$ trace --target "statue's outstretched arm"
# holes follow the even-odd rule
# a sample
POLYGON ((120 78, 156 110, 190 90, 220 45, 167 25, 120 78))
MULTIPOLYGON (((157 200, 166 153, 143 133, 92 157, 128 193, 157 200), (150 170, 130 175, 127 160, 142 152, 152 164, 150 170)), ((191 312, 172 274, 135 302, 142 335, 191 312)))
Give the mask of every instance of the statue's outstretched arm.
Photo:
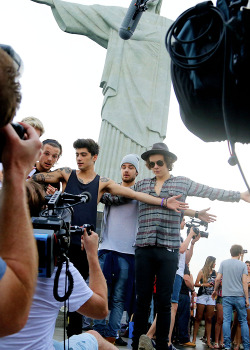
POLYGON ((120 7, 99 5, 86 5, 75 3, 69 1, 53 0, 32 0, 32 1, 50 6, 55 19, 61 30, 72 34, 85 35, 103 47, 107 49, 111 30, 118 31, 121 22, 124 15, 124 9, 120 7))
POLYGON ((30 0, 41 4, 43 4, 48 5, 52 7, 54 6, 53 0, 30 0))

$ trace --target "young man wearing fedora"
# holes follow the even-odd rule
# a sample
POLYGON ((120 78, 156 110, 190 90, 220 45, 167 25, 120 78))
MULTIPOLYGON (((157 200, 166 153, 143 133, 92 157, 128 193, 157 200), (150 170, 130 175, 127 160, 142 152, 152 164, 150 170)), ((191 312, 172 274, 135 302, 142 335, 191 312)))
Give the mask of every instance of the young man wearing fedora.
MULTIPOLYGON (((139 350, 151 348, 139 343, 139 337, 147 332, 147 325, 149 308, 152 296, 153 284, 156 276, 157 310, 158 314, 156 328, 156 349, 161 350, 172 349, 172 344, 168 348, 168 336, 170 324, 171 294, 178 262, 178 257, 180 242, 180 223, 183 212, 170 210, 139 202, 139 223, 138 232, 136 238, 135 262, 136 292, 137 297, 136 304, 136 311, 134 317, 134 328, 132 348, 137 350, 139 344, 139 350)), ((197 183, 183 176, 173 177, 170 173, 174 163, 177 159, 176 155, 170 152, 164 143, 157 143, 152 146, 152 149, 142 154, 141 158, 146 161, 146 166, 154 172, 154 177, 137 182, 135 190, 149 194, 153 196, 164 198, 170 196, 181 195, 180 201, 185 201, 187 196, 194 196, 231 202, 235 202, 241 199, 250 203, 250 193, 246 192, 242 193, 233 191, 228 191, 212 188, 208 186, 197 183)))

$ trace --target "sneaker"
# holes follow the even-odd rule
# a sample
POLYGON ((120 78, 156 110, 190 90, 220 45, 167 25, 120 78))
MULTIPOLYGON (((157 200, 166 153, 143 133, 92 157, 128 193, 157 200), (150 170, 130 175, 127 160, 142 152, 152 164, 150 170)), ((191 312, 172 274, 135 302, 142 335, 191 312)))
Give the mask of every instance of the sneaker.
POLYGON ((196 344, 192 342, 188 341, 190 342, 182 343, 178 344, 182 346, 185 347, 196 347, 196 344))
POLYGON ((118 338, 116 338, 115 343, 115 345, 122 346, 126 346, 129 344, 120 337, 118 338))
POLYGON ((154 349, 151 339, 146 335, 141 335, 139 339, 139 343, 138 350, 154 350, 154 349))

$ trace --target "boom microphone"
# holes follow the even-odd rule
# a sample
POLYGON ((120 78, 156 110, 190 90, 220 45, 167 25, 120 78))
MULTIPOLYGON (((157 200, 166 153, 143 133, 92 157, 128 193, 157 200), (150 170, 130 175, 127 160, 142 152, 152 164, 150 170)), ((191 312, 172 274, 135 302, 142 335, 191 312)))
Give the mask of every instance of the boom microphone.
POLYGON ((130 39, 133 34, 142 15, 142 12, 146 10, 147 8, 146 4, 149 0, 132 0, 132 1, 125 16, 123 21, 119 30, 119 35, 123 40, 127 40, 130 39))

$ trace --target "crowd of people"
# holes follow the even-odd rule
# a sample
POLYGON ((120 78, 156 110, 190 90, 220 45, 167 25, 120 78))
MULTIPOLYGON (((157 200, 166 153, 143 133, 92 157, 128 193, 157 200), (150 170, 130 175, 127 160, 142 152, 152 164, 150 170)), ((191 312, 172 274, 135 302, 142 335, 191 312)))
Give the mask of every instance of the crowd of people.
MULTIPOLYGON (((2 186, 0 200, 0 349, 31 349, 40 350, 64 349, 64 343, 53 340, 56 319, 62 303, 53 296, 53 287, 57 266, 50 278, 37 277, 38 266, 37 251, 32 229, 30 217, 37 216, 45 204, 44 199, 46 194, 52 195, 58 190, 76 195, 88 191, 91 195, 91 201, 74 206, 71 225, 92 224, 94 228, 88 235, 85 228, 82 234, 71 236, 68 256, 70 260, 69 269, 73 277, 74 285, 69 301, 68 349, 115 349, 114 344, 122 345, 117 342, 123 311, 127 310, 129 317, 133 314, 134 327, 132 345, 132 350, 174 350, 173 331, 178 311, 179 334, 182 346, 195 346, 199 326, 205 312, 207 346, 231 348, 231 337, 230 330, 233 308, 236 309, 244 349, 249 350, 249 302, 248 298, 249 266, 240 260, 243 252, 241 245, 234 245, 231 249, 231 258, 223 262, 216 274, 214 257, 207 258, 194 283, 188 267, 195 245, 201 236, 192 227, 185 240, 181 242, 180 230, 185 226, 184 215, 211 222, 216 218, 205 209, 198 211, 187 208, 186 197, 193 196, 229 202, 250 201, 250 193, 224 190, 197 183, 184 176, 174 176, 170 173, 178 157, 163 143, 156 143, 140 156, 133 154, 124 155, 120 162, 121 184, 96 174, 94 167, 99 153, 99 145, 93 139, 77 139, 73 145, 76 157, 77 169, 65 167, 51 171, 62 153, 62 145, 55 139, 46 139, 41 143, 38 138, 45 132, 42 123, 35 118, 27 119, 20 122, 26 132, 21 140, 10 124, 21 100, 17 69, 10 54, 0 48, 0 90, 1 146, 1 161, 3 165, 2 186), (199 287, 196 303, 197 307, 192 342, 189 335, 188 327, 190 316, 190 294, 196 298, 195 287, 199 287), (100 242, 96 231, 97 206, 100 201, 105 204, 100 242), (137 181, 140 157, 145 161, 145 165, 152 171, 153 177, 137 181), (217 315, 218 330, 214 346, 210 340, 215 303, 219 304, 217 315), (82 314, 94 320, 93 330, 82 333, 82 314), (154 293, 156 319, 148 330, 148 319, 154 293), (107 322, 108 309, 110 313, 107 322), (221 329, 223 319, 223 334, 221 329)), ((59 291, 63 293, 65 286, 66 264, 64 264, 59 282, 59 291)))

